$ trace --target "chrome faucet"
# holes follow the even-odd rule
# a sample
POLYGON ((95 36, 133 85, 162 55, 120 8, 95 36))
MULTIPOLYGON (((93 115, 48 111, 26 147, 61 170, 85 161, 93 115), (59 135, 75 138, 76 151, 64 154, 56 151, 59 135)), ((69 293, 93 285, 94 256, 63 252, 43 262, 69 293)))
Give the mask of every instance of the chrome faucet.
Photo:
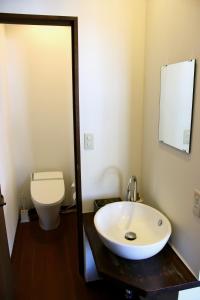
POLYGON ((126 197, 126 201, 131 201, 136 202, 137 200, 137 180, 136 176, 131 176, 129 179, 128 184, 126 197))

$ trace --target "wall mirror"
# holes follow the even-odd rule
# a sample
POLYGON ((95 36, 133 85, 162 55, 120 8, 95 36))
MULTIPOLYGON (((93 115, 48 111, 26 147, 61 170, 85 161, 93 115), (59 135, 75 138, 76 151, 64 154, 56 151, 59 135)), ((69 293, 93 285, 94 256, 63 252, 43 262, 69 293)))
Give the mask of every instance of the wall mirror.
POLYGON ((169 145, 187 153, 190 153, 191 145, 191 138, 192 116, 193 103, 194 85, 195 63, 195 59, 168 65, 161 66, 161 79, 160 102, 160 109, 159 132, 159 141, 169 145))

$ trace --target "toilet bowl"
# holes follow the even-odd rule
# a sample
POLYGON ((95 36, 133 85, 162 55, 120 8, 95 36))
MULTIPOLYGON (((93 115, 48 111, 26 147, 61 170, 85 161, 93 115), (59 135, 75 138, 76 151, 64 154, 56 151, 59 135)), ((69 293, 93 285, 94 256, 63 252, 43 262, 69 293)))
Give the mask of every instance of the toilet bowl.
POLYGON ((36 172, 31 174, 31 194, 32 200, 38 214, 40 227, 45 230, 50 230, 54 229, 58 227, 60 223, 60 217, 59 215, 60 207, 65 195, 65 188, 63 176, 63 172, 36 172))

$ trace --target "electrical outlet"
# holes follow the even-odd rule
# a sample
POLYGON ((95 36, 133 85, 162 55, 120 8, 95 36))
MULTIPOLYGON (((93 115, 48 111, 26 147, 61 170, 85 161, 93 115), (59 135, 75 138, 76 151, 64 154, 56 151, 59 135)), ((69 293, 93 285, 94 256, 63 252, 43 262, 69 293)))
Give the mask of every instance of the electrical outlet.
POLYGON ((194 189, 194 200, 193 209, 193 213, 196 217, 200 218, 200 191, 196 189, 195 191, 194 189))

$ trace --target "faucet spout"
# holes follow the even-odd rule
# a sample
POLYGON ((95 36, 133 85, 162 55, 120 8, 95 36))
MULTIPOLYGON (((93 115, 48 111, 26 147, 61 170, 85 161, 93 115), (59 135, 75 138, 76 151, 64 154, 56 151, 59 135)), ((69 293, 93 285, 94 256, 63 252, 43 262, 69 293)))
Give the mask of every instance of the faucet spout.
POLYGON ((136 176, 131 176, 129 179, 128 184, 126 196, 126 201, 131 201, 136 202, 137 200, 137 180, 136 176))

